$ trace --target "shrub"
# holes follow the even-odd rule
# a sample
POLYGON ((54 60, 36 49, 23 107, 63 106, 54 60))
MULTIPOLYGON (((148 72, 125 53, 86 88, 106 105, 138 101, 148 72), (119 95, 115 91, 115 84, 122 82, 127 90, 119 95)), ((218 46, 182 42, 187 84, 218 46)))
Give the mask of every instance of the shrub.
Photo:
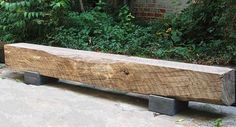
POLYGON ((131 14, 127 6, 121 8, 119 14, 119 18, 114 19, 112 16, 104 12, 97 8, 93 10, 81 13, 70 13, 66 19, 67 25, 58 29, 55 33, 52 34, 49 38, 51 41, 51 45, 57 45, 70 48, 79 49, 83 49, 99 51, 116 53, 132 55, 146 56, 153 53, 148 51, 149 50, 148 46, 152 46, 154 44, 150 44, 155 40, 156 37, 151 27, 143 27, 136 25, 132 22, 134 17, 131 14))
POLYGON ((180 59, 190 62, 194 62, 208 64, 226 64, 235 60, 235 51, 236 35, 233 29, 233 25, 235 17, 236 16, 232 7, 232 0, 217 0, 213 1, 209 0, 196 0, 194 4, 192 4, 184 10, 179 14, 168 17, 168 16, 161 21, 159 23, 157 30, 157 35, 159 38, 158 40, 161 44, 163 48, 159 49, 157 52, 158 56, 166 57, 169 58, 173 51, 178 54, 180 54, 180 59))
POLYGON ((96 7, 81 13, 74 10, 76 3, 72 0, 72 5, 66 0, 16 0, 16 2, 8 2, 0 0, 0 27, 0 40, 11 42, 27 41, 33 43, 37 43, 77 49, 98 51, 147 57, 178 60, 195 63, 212 64, 227 64, 236 62, 236 34, 233 30, 233 24, 236 19, 235 11, 232 5, 233 0, 195 0, 195 2, 178 14, 166 15, 164 18, 148 24, 139 24, 134 22, 134 18, 126 5, 120 8, 118 12, 112 14, 108 5, 100 0, 96 7), (72 6, 72 10, 68 9, 72 6))
POLYGON ((29 1, 25 0, 20 0, 12 1, 0 0, 0 18, 1 16, 0 25, 0 29, 1 37, 2 41, 16 42, 23 41, 29 41, 44 37, 47 33, 51 32, 54 28, 60 24, 63 18, 67 8, 69 7, 69 3, 68 0, 33 0, 29 1))

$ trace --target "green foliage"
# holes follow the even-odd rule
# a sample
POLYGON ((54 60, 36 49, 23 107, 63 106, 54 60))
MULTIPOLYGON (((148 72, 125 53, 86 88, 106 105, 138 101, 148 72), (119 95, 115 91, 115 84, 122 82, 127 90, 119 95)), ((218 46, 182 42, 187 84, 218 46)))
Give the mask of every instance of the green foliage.
POLYGON ((217 0, 213 1, 209 0, 200 0, 196 1, 196 3, 191 5, 180 14, 172 23, 176 29, 178 29, 183 32, 182 38, 185 40, 184 43, 195 43, 193 44, 207 43, 207 41, 211 40, 224 39, 222 38, 228 39, 229 36, 229 32, 231 32, 233 27, 232 13, 231 0, 217 0))
POLYGON ((108 14, 103 12, 100 8, 96 8, 93 10, 81 13, 70 13, 66 19, 67 25, 56 30, 56 32, 49 37, 51 45, 58 45, 64 47, 79 49, 99 51, 115 53, 143 56, 148 56, 152 54, 151 49, 147 48, 153 46, 152 42, 156 40, 155 31, 150 27, 143 27, 136 25, 132 22, 133 17, 129 11, 127 6, 124 6, 120 11, 119 16, 119 20, 115 21, 113 17, 108 14))
MULTIPOLYGON (((134 22, 134 17, 131 13, 127 5, 122 6, 117 13, 112 13, 109 5, 102 0, 97 0, 96 8, 90 9, 93 5, 85 8, 88 9, 84 12, 78 12, 78 1, 74 0, 14 0, 8 1, 4 0, 0 0, 0 40, 10 42, 15 42, 24 41, 43 44, 77 49, 98 51, 147 57, 178 60, 195 63, 212 64, 223 64, 236 63, 236 33, 233 29, 236 21, 235 9, 232 5, 233 0, 195 0, 195 2, 178 14, 167 15, 162 19, 146 24, 138 24, 134 22)), ((93 4, 95 1, 89 0, 93 4)))
POLYGON ((122 7, 121 8, 118 15, 120 17, 117 19, 121 20, 119 21, 121 25, 124 29, 125 29, 129 31, 132 31, 132 29, 134 26, 134 24, 132 22, 135 17, 132 15, 130 11, 128 6, 126 5, 125 5, 122 7))
POLYGON ((170 16, 166 16, 163 20, 159 21, 156 26, 158 39, 159 42, 162 46, 157 53, 158 56, 162 58, 175 58, 182 59, 189 62, 194 62, 208 64, 224 64, 233 63, 236 57, 235 53, 236 49, 235 47, 236 41, 235 31, 233 31, 233 27, 235 19, 235 8, 231 5, 233 5, 231 0, 214 0, 216 1, 208 0, 197 0, 196 3, 192 4, 187 8, 179 14, 174 15, 170 16))
POLYGON ((89 36, 90 30, 88 29, 84 29, 82 30, 74 28, 67 28, 61 27, 56 29, 57 33, 49 38, 53 40, 52 42, 51 40, 50 45, 54 45, 64 47, 77 49, 90 50, 89 41, 89 36))
POLYGON ((45 36, 48 32, 51 32, 53 28, 59 25, 64 16, 66 10, 69 6, 69 1, 67 0, 22 0, 10 1, 0 0, 0 15, 1 19, 0 24, 0 29, 1 37, 2 41, 12 42, 25 41, 33 40, 37 38, 41 38, 45 36))
POLYGON ((214 127, 222 127, 222 119, 218 119, 214 121, 214 127))
POLYGON ((172 15, 167 15, 162 19, 144 26, 133 23, 134 19, 127 5, 123 6, 115 18, 104 11, 104 3, 100 2, 96 8, 90 11, 79 13, 70 12, 65 21, 68 24, 58 29, 56 33, 55 33, 50 36, 51 44, 70 48, 108 52, 115 53, 147 57, 168 59, 183 60, 189 62, 208 64, 227 64, 234 61, 236 55, 235 39, 235 34, 232 30, 233 16, 230 12, 232 12, 229 7, 229 3, 218 0, 212 3, 206 3, 208 0, 201 2, 197 1, 197 3, 191 5, 186 9, 181 12, 183 13, 172 15))

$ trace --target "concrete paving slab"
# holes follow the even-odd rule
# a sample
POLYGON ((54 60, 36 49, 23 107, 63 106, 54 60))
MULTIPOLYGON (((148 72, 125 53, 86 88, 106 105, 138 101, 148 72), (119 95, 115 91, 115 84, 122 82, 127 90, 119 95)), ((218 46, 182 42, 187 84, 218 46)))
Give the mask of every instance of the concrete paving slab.
POLYGON ((213 122, 220 117, 223 121, 223 127, 236 127, 236 107, 228 107, 194 102, 190 102, 190 109, 187 110, 175 116, 170 116, 162 115, 148 111, 148 107, 147 100, 141 99, 115 94, 100 91, 89 88, 86 88, 64 83, 49 84, 40 86, 27 85, 22 82, 23 75, 12 71, 6 68, 0 69, 0 127, 214 127, 213 122))

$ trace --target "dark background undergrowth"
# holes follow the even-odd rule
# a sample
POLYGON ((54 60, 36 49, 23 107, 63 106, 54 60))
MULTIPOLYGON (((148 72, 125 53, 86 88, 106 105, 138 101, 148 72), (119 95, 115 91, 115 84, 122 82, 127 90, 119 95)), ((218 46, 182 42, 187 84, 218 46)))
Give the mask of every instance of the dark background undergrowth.
POLYGON ((12 0, 8 1, 0 0, 0 40, 8 43, 25 42, 64 47, 77 49, 97 51, 146 57, 164 59, 169 59, 194 63, 209 64, 220 64, 222 65, 235 64, 236 60, 236 35, 234 28, 236 13, 234 6, 234 0, 196 0, 195 3, 190 3, 190 5, 180 13, 176 14, 169 14, 158 20, 150 22, 141 22, 136 20, 132 15, 127 5, 121 5, 119 11, 113 8, 103 1, 91 1, 84 5, 85 11, 78 9, 82 6, 76 1, 70 0, 12 0))

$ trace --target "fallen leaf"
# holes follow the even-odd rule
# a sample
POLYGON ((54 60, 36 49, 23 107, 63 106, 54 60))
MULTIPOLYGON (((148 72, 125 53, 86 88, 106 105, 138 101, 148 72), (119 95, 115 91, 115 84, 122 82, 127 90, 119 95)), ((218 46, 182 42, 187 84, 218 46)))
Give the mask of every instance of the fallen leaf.
POLYGON ((185 119, 180 119, 175 122, 183 122, 184 120, 185 119))
POLYGON ((17 79, 14 80, 17 82, 23 82, 21 80, 17 79))

